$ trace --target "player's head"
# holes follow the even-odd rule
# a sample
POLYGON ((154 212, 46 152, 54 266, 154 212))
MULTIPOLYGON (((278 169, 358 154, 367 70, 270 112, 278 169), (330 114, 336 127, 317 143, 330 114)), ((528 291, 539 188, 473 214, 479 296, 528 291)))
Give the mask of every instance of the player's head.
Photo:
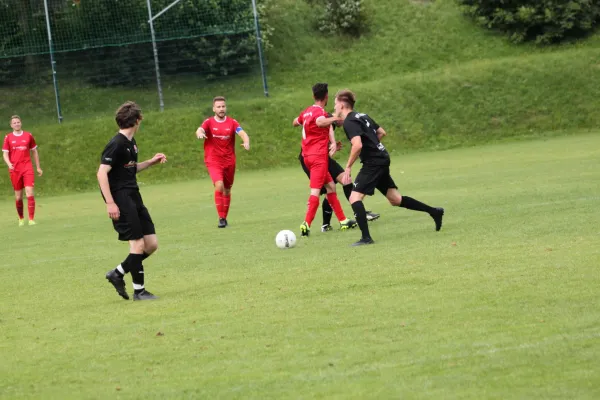
POLYGON ((213 98, 213 111, 218 118, 224 118, 226 114, 227 109, 226 105, 226 101, 225 97, 221 96, 218 96, 213 98))
POLYGON ((21 123, 21 118, 17 115, 12 115, 10 121, 10 125, 13 130, 13 131, 17 132, 21 130, 22 122, 21 123))
POLYGON ((336 95, 335 100, 335 112, 336 116, 344 118, 351 112, 353 111, 356 99, 355 94, 351 91, 347 89, 344 89, 339 91, 336 95))
POLYGON ((327 105, 328 95, 328 84, 326 83, 317 83, 312 87, 313 95, 313 96, 316 101, 323 102, 327 105))
POLYGON ((140 106, 132 101, 128 101, 119 107, 116 113, 115 119, 120 129, 137 128, 142 121, 143 117, 140 106))

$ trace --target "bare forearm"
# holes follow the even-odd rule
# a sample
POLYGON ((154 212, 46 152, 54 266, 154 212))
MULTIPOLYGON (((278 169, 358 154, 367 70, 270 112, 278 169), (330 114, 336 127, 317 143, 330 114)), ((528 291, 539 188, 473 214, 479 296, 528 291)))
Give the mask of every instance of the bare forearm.
POLYGON ((338 120, 340 118, 334 117, 320 117, 315 121, 317 125, 317 126, 322 128, 325 127, 331 126, 334 122, 338 120))
POLYGON ((240 131, 238 134, 244 143, 249 143, 249 137, 245 131, 240 131))
POLYGON ((351 149, 349 158, 347 163, 346 168, 351 168, 359 156, 361 152, 362 147, 358 147, 353 145, 351 149))
POLYGON ((113 198, 110 190, 110 186, 108 178, 108 174, 103 172, 99 171, 97 175, 97 177, 101 191, 104 197, 107 204, 111 203, 115 203, 113 198))
POLYGON ((10 162, 9 156, 9 153, 3 151, 3 158, 6 164, 8 165, 12 164, 10 162))
POLYGON ((36 168, 42 168, 40 167, 39 152, 36 150, 34 150, 33 153, 34 157, 34 161, 36 165, 36 168))
POLYGON ((148 168, 153 165, 153 164, 152 160, 147 160, 137 164, 137 172, 140 172, 148 168))

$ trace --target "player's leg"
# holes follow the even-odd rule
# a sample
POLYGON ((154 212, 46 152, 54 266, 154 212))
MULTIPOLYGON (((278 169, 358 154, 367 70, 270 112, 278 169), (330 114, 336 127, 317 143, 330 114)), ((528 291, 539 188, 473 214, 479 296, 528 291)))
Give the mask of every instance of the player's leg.
POLYGON ((28 208, 29 225, 34 225, 36 224, 34 219, 35 215, 35 210, 36 206, 34 194, 34 182, 35 176, 32 168, 23 174, 23 180, 25 187, 25 193, 27 198, 28 208))
POLYGON ((223 175, 223 184, 224 188, 222 198, 224 221, 226 227, 228 224, 227 218, 230 207, 231 201, 231 189, 234 183, 235 171, 236 166, 233 164, 224 168, 223 175))
POLYGON ((356 227, 356 221, 348 219, 345 215, 341 205, 337 196, 336 190, 335 183, 327 171, 327 177, 328 181, 325 186, 327 193, 327 199, 337 217, 339 222, 342 230, 345 230, 356 227))
MULTIPOLYGON (((331 225, 331 219, 333 215, 333 210, 326 196, 323 199, 321 206, 323 221, 321 229, 322 233, 323 232, 331 231, 333 229, 331 225)), ((323 187, 320 192, 320 195, 326 195, 327 191, 326 187, 323 187)))
POLYGON ((227 225, 224 223, 223 202, 223 194, 225 190, 224 179, 224 169, 222 166, 214 164, 207 164, 207 168, 212 181, 214 186, 214 196, 215 206, 218 214, 219 220, 218 228, 223 228, 227 225))
MULTIPOLYGON (((354 188, 354 186, 352 182, 348 184, 344 185, 343 180, 343 176, 345 171, 340 164, 330 157, 329 166, 329 171, 332 177, 334 177, 335 181, 341 184, 343 188, 344 194, 348 201, 350 201, 350 196, 354 188)), ((367 219, 369 222, 378 219, 381 215, 367 210, 367 219)))
POLYGON ((354 184, 355 188, 350 196, 350 200, 357 222, 362 234, 361 239, 352 245, 355 246, 370 244, 375 243, 371 237, 368 225, 367 216, 363 201, 365 196, 374 194, 374 190, 381 174, 380 167, 363 165, 356 178, 354 184))
POLYGON ((10 176, 11 182, 14 190, 15 196, 15 204, 18 215, 19 221, 19 226, 24 226, 23 198, 23 191, 24 185, 23 178, 21 173, 17 171, 11 171, 10 176))
MULTIPOLYGON (((158 298, 145 289, 145 274, 143 261, 155 252, 158 248, 158 242, 154 224, 148 210, 143 203, 142 197, 139 192, 135 192, 133 196, 137 209, 137 216, 139 220, 142 235, 142 240, 141 257, 139 265, 135 265, 131 270, 132 277, 134 285, 134 301, 141 300, 150 300, 158 298), (136 271, 136 267, 140 267, 136 271)), ((135 249, 132 245, 130 240, 130 253, 139 254, 139 241, 135 239, 135 249)), ((135 237, 139 236, 136 232, 135 237)))
POLYGON ((310 232, 310 227, 316 215, 319 205, 319 194, 325 182, 325 178, 327 171, 325 160, 321 157, 308 157, 304 156, 304 161, 310 173, 310 193, 308 201, 308 205, 304 221, 300 227, 302 237, 303 236, 309 236, 310 232))
POLYGON ((425 212, 429 214, 434 219, 436 232, 441 229, 444 212, 443 208, 432 207, 413 198, 406 196, 402 196, 397 189, 397 187, 389 174, 389 169, 387 174, 381 178, 377 188, 382 194, 384 194, 392 206, 397 206, 416 211, 425 212))

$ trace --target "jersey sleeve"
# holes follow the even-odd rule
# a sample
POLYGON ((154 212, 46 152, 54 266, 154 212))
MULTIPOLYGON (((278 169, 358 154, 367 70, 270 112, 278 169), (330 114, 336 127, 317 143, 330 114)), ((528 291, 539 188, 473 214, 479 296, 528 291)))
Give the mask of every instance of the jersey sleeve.
POLYGON ((9 149, 9 144, 8 135, 6 135, 4 139, 3 144, 2 151, 5 152, 9 152, 10 148, 9 149))
POLYGON ((37 144, 33 136, 33 135, 30 134, 29 149, 32 150, 37 148, 37 144))
POLYGON ((210 119, 206 119, 202 124, 201 127, 205 132, 205 133, 209 133, 210 131, 210 119))
POLYGON ((121 150, 117 142, 113 140, 106 146, 102 154, 101 159, 101 164, 105 165, 109 165, 113 167, 119 163, 121 158, 121 150))
POLYGON ((233 119, 232 120, 232 129, 236 132, 234 133, 239 134, 239 132, 243 130, 243 129, 237 120, 233 119))
POLYGON ((301 125, 305 124, 304 123, 304 111, 300 113, 297 119, 298 119, 298 123, 301 125))
POLYGON ((349 140, 351 140, 355 137, 358 137, 363 135, 363 130, 361 125, 359 121, 346 119, 344 122, 343 127, 349 140))

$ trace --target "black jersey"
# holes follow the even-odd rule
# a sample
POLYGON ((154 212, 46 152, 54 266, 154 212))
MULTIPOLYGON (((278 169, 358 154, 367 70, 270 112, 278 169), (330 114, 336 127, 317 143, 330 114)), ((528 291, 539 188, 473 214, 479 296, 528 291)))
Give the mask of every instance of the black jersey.
POLYGON ((123 189, 138 189, 136 176, 137 172, 138 150, 135 139, 129 140, 124 134, 118 133, 108 142, 101 156, 101 164, 110 165, 112 168, 108 174, 110 189, 113 193, 123 189))
POLYGON ((353 111, 345 119, 343 125, 344 130, 349 140, 360 135, 362 143, 362 149, 360 155, 360 159, 363 164, 380 165, 390 165, 390 158, 389 154, 382 143, 378 140, 377 132, 379 125, 371 118, 367 115, 353 111))

